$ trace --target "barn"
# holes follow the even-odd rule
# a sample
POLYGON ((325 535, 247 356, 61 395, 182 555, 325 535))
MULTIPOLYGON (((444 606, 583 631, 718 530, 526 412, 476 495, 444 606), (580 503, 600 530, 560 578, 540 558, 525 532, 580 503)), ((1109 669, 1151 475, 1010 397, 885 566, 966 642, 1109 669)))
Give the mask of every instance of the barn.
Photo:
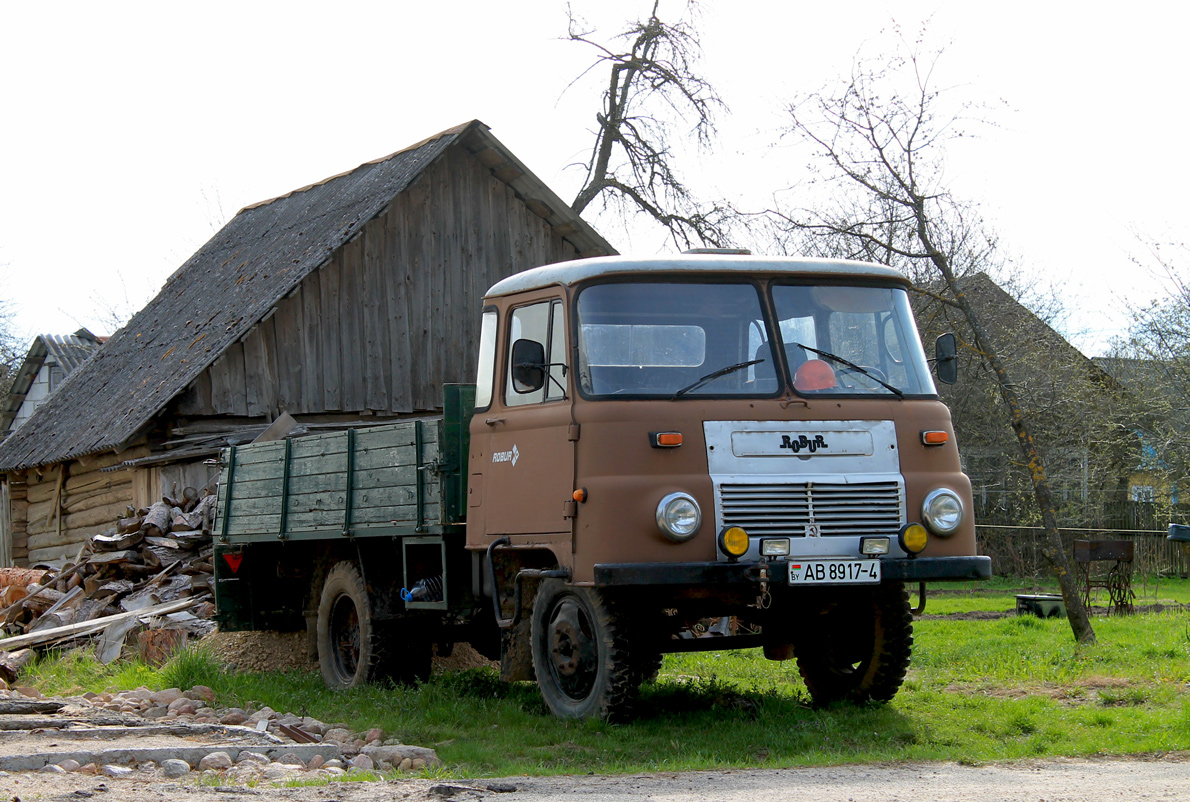
POLYGON ((10 554, 16 565, 73 558, 90 535, 108 529, 127 509, 213 481, 214 467, 207 463, 223 446, 251 441, 285 413, 308 432, 375 424, 438 411, 443 383, 473 381, 482 293, 507 275, 547 263, 616 253, 613 248, 495 138, 481 121, 471 121, 350 171, 243 209, 168 279, 158 295, 63 383, 0 447, 0 470, 7 502, 0 514, 0 554, 10 554))

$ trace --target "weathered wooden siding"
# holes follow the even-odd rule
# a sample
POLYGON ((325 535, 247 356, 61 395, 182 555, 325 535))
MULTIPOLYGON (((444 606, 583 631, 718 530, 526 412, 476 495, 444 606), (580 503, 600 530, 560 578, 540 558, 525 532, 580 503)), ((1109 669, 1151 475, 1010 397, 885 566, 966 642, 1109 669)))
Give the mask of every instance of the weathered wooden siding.
POLYGON ((576 258, 575 250, 472 154, 455 145, 318 270, 314 271, 260 323, 197 380, 178 408, 179 414, 272 417, 282 410, 296 415, 335 412, 389 415, 440 408, 442 383, 473 381, 482 293, 503 277, 538 265, 576 258))
MULTIPOLYGON (((33 470, 25 472, 26 479, 24 512, 26 519, 23 524, 26 537, 24 558, 14 553, 15 561, 18 565, 73 556, 88 536, 110 529, 124 513, 127 506, 134 503, 133 471, 100 472, 102 468, 109 467, 125 460, 147 455, 149 449, 141 447, 116 454, 98 455, 56 465, 40 473, 33 470)), ((20 514, 22 505, 13 501, 13 519, 20 514)), ((20 486, 15 483, 10 486, 10 493, 20 486)), ((14 552, 19 539, 14 536, 14 552)), ((14 521, 14 534, 18 524, 14 521)))

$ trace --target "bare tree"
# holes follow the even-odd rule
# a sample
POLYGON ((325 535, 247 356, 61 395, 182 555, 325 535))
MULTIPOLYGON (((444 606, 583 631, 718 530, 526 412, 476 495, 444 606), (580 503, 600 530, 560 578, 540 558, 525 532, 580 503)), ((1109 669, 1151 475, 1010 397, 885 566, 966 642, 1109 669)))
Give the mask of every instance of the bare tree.
POLYGON ((673 145, 683 124, 699 146, 708 146, 716 133, 714 115, 727 107, 697 67, 702 54, 695 29, 690 21, 664 22, 658 15, 660 0, 655 0, 649 19, 632 23, 626 31, 613 39, 624 46, 605 45, 569 10, 568 39, 592 47, 599 55, 585 73, 604 67, 609 71, 608 85, 603 94, 601 111, 596 115, 595 139, 588 161, 581 165, 587 176, 571 207, 580 214, 596 200, 626 216, 644 214, 661 224, 678 247, 688 247, 694 242, 715 246, 727 244, 731 210, 723 203, 702 204, 675 171, 673 145))
POLYGON ((916 46, 902 46, 902 52, 889 60, 857 61, 850 77, 835 91, 828 89, 805 96, 788 108, 791 121, 788 134, 811 144, 817 153, 820 179, 835 199, 823 208, 775 209, 772 213, 779 226, 793 236, 801 235, 813 247, 899 266, 921 278, 927 269, 942 287, 937 299, 959 311, 968 324, 972 347, 995 376, 1001 398, 1030 479, 1046 542, 1042 551, 1060 585, 1074 635, 1079 642, 1093 642, 1095 637, 1059 535, 1052 494, 1043 457, 1031 434, 1018 390, 980 317, 964 291, 962 275, 980 270, 982 260, 995 251, 995 238, 988 234, 976 209, 955 199, 944 185, 945 144, 962 135, 971 107, 961 106, 949 113, 942 110, 949 98, 932 85, 932 72, 940 52, 923 59, 916 46))

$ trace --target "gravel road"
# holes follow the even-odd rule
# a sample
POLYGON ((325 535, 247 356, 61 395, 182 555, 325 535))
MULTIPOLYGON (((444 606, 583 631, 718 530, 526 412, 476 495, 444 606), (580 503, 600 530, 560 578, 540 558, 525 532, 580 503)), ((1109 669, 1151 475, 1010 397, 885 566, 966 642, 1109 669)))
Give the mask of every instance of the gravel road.
POLYGON ((1190 800, 1190 752, 1136 758, 1060 759, 968 766, 950 763, 875 765, 807 769, 722 771, 615 776, 597 776, 438 781, 344 782, 301 788, 202 788, 193 780, 180 784, 150 777, 117 780, 91 776, 26 773, 0 776, 0 802, 73 799, 101 802, 153 802, 185 800, 196 802, 263 802, 274 799, 289 802, 434 802, 488 799, 494 802, 537 802, 541 800, 572 800, 576 802, 609 802, 633 797, 664 802, 710 801, 719 802, 895 802, 1133 802, 1137 800, 1190 800))

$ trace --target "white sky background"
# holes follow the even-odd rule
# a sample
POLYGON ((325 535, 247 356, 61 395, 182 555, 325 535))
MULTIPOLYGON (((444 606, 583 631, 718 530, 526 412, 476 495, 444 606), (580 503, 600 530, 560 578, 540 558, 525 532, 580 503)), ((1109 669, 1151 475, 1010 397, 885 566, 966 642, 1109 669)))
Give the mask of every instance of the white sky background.
MULTIPOLYGON (((0 0, 0 298, 10 298, 19 334, 68 333, 80 325, 111 334, 105 309, 140 308, 168 276, 239 209, 396 151, 458 123, 477 118, 569 203, 583 175, 564 166, 585 158, 605 76, 603 69, 567 90, 593 53, 567 41, 564 2, 339 3, 28 3, 0 0)), ((1127 326, 1124 301, 1144 302, 1160 291, 1159 277, 1129 260, 1147 255, 1144 241, 1184 238, 1183 188, 1190 183, 1186 133, 1184 37, 1190 15, 1183 5, 1138 2, 1121 12, 1083 3, 857 2, 826 4, 705 0, 701 23, 706 72, 730 106, 716 152, 684 172, 701 196, 725 195, 752 209, 803 177, 804 150, 774 145, 788 99, 848 73, 858 48, 883 49, 895 20, 910 38, 929 17, 927 46, 948 46, 937 70, 938 86, 955 86, 955 96, 987 103, 998 127, 948 154, 948 175, 955 194, 978 203, 1021 269, 1061 289, 1075 342, 1092 355, 1127 326)), ((575 10, 608 36, 651 8, 649 0, 574 0, 575 10)), ((624 253, 669 251, 663 237, 637 231, 630 242, 613 219, 590 221, 624 253)), ((662 0, 662 16, 676 17, 679 0, 662 0)))

